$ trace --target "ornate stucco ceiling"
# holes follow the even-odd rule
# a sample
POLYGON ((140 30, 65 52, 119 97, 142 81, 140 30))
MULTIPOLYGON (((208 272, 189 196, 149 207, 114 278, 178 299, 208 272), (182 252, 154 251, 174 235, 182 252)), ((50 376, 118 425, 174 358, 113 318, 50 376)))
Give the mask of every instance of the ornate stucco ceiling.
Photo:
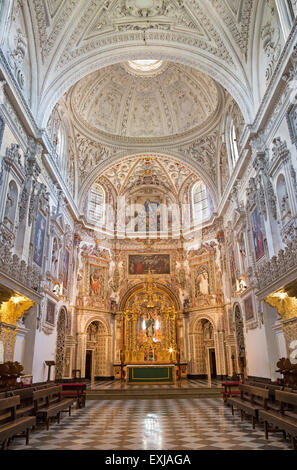
POLYGON ((108 168, 101 176, 98 181, 99 183, 103 178, 108 180, 113 186, 117 194, 121 195, 126 193, 126 191, 135 190, 145 186, 156 186, 177 195, 185 182, 191 178, 198 179, 197 175, 186 165, 178 161, 171 157, 167 157, 159 155, 144 155, 124 159, 108 168))
POLYGON ((220 103, 219 98, 219 86, 209 77, 191 68, 172 63, 166 63, 156 70, 153 76, 137 73, 126 63, 111 66, 92 73, 77 83, 68 93, 69 102, 76 121, 97 134, 102 132, 116 136, 135 137, 162 137, 171 136, 197 130, 213 119, 220 103))
POLYGON ((257 11, 264 2, 260 0, 27 0, 22 7, 25 18, 28 43, 34 52, 34 69, 32 79, 32 86, 37 93, 33 105, 40 126, 44 128, 56 103, 70 87, 89 74, 110 65, 135 59, 160 59, 190 66, 208 75, 225 87, 238 103, 247 122, 253 114, 253 98, 250 87, 252 78, 249 73, 249 62, 252 58, 255 21, 257 11))

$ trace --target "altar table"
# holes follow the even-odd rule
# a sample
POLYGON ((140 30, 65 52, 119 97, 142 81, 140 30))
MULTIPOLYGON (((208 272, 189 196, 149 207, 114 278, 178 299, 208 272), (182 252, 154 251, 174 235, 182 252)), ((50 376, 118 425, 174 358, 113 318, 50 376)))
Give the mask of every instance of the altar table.
POLYGON ((126 366, 127 368, 127 383, 132 384, 171 384, 175 382, 175 364, 130 364, 126 366))

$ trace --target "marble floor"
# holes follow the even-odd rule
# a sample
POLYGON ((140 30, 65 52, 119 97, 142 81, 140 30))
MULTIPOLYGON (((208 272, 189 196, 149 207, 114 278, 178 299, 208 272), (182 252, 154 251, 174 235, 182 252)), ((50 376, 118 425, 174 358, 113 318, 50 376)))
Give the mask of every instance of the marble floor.
POLYGON ((90 390, 135 390, 136 388, 147 389, 174 389, 205 388, 213 388, 222 387, 222 380, 214 379, 183 379, 178 381, 174 384, 168 384, 160 385, 162 384, 151 385, 153 384, 142 385, 128 384, 123 381, 118 380, 98 381, 90 383, 87 388, 90 390))
POLYGON ((259 424, 254 431, 249 420, 240 421, 239 413, 232 417, 230 408, 224 405, 222 399, 210 398, 203 399, 187 398, 188 399, 123 400, 87 401, 86 408, 73 411, 72 417, 64 416, 60 424, 52 424, 48 432, 44 427, 38 429, 32 434, 29 447, 24 445, 24 441, 16 438, 11 443, 8 449, 53 450, 290 450, 289 442, 284 441, 281 434, 272 434, 268 441, 265 440, 263 428, 259 424))

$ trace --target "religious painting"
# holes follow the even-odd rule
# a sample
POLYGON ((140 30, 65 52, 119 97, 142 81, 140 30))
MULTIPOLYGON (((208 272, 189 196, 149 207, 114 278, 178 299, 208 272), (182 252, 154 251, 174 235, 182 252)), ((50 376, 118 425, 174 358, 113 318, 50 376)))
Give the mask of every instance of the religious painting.
POLYGON ((52 325, 56 324, 55 323, 55 310, 56 304, 50 300, 48 298, 47 302, 46 315, 46 322, 50 323, 52 325))
POLYGON ((236 284, 236 266, 235 261, 234 252, 232 247, 229 247, 228 254, 229 252, 229 258, 230 272, 232 285, 235 286, 236 284))
POLYGON ((262 228, 262 224, 260 215, 257 208, 256 208, 251 215, 251 222, 252 230, 253 242, 255 251, 256 261, 260 260, 264 255, 264 238, 262 228))
POLYGON ((63 284, 65 289, 67 289, 68 285, 69 264, 70 255, 68 250, 65 250, 63 261, 63 284))
POLYGON ((146 275, 150 272, 153 274, 170 274, 170 255, 166 254, 160 254, 146 255, 143 254, 139 255, 129 255, 129 275, 146 275))
POLYGON ((35 228, 34 240, 33 241, 34 246, 33 257, 33 261, 40 267, 42 267, 43 255, 45 237, 46 225, 46 219, 42 216, 40 212, 38 212, 35 228))
POLYGON ((252 296, 249 296, 248 298, 244 300, 245 316, 245 318, 246 322, 250 321, 254 319, 254 315, 253 302, 252 296))
POLYGON ((105 281, 106 277, 105 274, 105 269, 99 266, 95 265, 90 265, 90 270, 89 277, 90 281, 89 286, 89 295, 95 297, 99 297, 102 299, 106 298, 105 297, 105 281))
POLYGON ((210 294, 209 281, 209 274, 207 266, 203 265, 198 268, 195 283, 195 296, 197 297, 210 294))

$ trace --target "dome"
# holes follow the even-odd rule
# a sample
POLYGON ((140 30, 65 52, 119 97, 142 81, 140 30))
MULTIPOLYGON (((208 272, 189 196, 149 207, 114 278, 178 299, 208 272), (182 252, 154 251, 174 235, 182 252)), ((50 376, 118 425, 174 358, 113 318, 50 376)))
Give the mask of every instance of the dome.
POLYGON ((93 132, 129 138, 154 138, 167 137, 187 133, 203 126, 212 119, 216 112, 219 102, 219 86, 210 78, 194 69, 176 64, 153 60, 144 62, 139 60, 110 66, 92 73, 78 82, 68 93, 72 110, 77 122, 93 132))

